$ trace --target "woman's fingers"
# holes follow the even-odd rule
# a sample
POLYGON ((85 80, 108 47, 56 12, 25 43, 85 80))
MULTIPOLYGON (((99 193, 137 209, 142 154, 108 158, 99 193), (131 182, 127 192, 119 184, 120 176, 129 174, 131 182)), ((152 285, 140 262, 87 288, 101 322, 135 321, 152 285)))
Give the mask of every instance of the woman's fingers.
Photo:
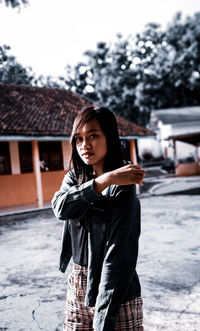
POLYGON ((136 170, 132 170, 132 175, 135 176, 133 175, 140 176, 141 176, 143 179, 145 175, 145 171, 144 170, 140 170, 134 169, 136 170))
POLYGON ((142 181, 145 175, 145 171, 141 169, 141 167, 137 168, 136 170, 136 168, 132 168, 132 169, 131 173, 132 171, 131 179, 132 183, 139 184, 139 185, 143 185, 142 181))
POLYGON ((145 171, 143 170, 142 170, 141 166, 132 164, 130 164, 125 166, 124 166, 115 170, 110 173, 110 183, 113 184, 122 185, 137 184, 141 183, 145 175, 145 171))
POLYGON ((141 166, 139 165, 129 164, 128 167, 130 168, 137 169, 141 169, 141 166))

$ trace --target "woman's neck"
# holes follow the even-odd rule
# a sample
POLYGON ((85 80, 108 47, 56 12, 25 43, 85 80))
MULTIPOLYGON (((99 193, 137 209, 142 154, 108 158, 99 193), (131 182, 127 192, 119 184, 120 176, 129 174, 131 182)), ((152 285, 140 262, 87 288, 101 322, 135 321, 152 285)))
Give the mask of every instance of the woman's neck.
POLYGON ((104 173, 103 168, 104 167, 97 167, 93 166, 93 175, 96 177, 98 177, 104 173))

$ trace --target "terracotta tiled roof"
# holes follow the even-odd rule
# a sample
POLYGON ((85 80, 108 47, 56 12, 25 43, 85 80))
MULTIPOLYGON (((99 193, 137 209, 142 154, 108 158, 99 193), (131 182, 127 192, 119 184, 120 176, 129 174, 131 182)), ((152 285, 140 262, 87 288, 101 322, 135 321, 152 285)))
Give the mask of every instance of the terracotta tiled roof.
MULTIPOLYGON (((79 111, 86 106, 92 105, 92 102, 91 102, 69 90, 33 87, 22 85, 0 84, 0 135, 35 136, 70 136, 71 131, 74 119, 79 111)), ((139 136, 152 135, 153 132, 132 123, 119 116, 116 116, 119 128, 119 132, 121 136, 139 136)))
POLYGON ((129 121, 124 118, 117 115, 115 115, 115 116, 117 120, 119 132, 120 136, 147 136, 149 135, 152 136, 156 134, 154 132, 149 130, 144 127, 137 125, 129 121))

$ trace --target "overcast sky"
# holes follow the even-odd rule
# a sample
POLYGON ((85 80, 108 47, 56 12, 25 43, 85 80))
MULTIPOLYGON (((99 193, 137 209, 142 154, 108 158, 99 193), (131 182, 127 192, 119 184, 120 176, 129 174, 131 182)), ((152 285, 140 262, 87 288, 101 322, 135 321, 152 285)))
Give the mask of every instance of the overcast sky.
POLYGON ((31 66, 36 73, 40 74, 56 76, 64 74, 64 67, 68 64, 74 65, 82 59, 83 52, 88 49, 95 49, 97 41, 110 41, 115 40, 117 32, 121 32, 125 37, 131 34, 133 35, 143 30, 146 23, 153 22, 161 23, 164 26, 171 21, 177 11, 181 11, 185 15, 192 15, 196 12, 200 11, 200 0, 140 0, 136 1, 132 0, 38 0, 29 0, 29 6, 25 8, 23 6, 20 13, 1 4, 0 7, 0 45, 6 44, 11 46, 11 53, 16 56, 19 62, 25 66, 31 66))

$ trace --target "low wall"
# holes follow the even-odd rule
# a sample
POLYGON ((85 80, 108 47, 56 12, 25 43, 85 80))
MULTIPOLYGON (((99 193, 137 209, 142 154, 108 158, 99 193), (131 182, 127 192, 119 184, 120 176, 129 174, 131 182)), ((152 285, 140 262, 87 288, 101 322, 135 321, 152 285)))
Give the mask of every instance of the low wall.
MULTIPOLYGON (((37 199, 36 186, 35 177, 34 173, 26 173, 28 174, 23 174, 1 175, 0 178, 0 208, 17 206, 21 205, 32 204, 36 203, 37 199)), ((64 169, 60 171, 44 172, 42 173, 43 199, 45 201, 50 201, 55 193, 59 188, 62 182, 63 177, 66 172, 64 169)))
POLYGON ((1 175, 0 178, 0 183, 1 181, 0 188, 1 186, 0 193, 0 207, 9 207, 18 205, 35 203, 36 201, 36 186, 35 182, 34 173, 28 173, 27 174, 23 174, 1 175))
POLYGON ((200 174, 200 168, 198 163, 197 162, 193 162, 191 163, 181 163, 177 164, 176 169, 176 175, 179 176, 195 175, 200 174))
POLYGON ((43 172, 41 173, 42 177, 43 196, 43 200, 46 201, 50 201, 52 198, 54 194, 60 187, 64 176, 67 172, 66 170, 59 170, 61 171, 43 172))

